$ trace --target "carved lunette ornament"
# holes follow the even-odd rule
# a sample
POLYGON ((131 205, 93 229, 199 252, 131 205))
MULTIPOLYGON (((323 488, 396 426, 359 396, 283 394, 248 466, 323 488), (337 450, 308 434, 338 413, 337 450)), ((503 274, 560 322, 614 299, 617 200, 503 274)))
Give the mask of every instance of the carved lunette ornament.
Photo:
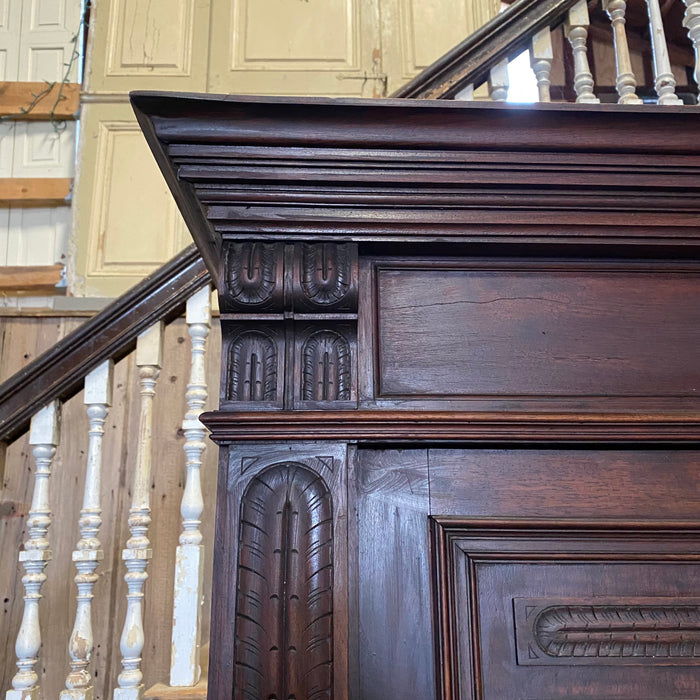
POLYGON ((295 309, 348 311, 353 312, 357 310, 357 248, 356 244, 316 243, 301 245, 298 250, 297 277, 298 285, 295 291, 295 309))
POLYGON ((235 628, 235 698, 265 698, 322 700, 332 698, 333 660, 333 511, 331 494, 322 478, 310 469, 297 463, 285 462, 266 468, 252 480, 246 490, 241 503, 235 628))
POLYGON ((530 638, 528 645, 528 661, 548 664, 633 663, 700 663, 700 605, 669 601, 657 604, 650 602, 625 604, 622 599, 619 603, 581 604, 525 605, 528 620, 518 619, 518 634, 530 638))
POLYGON ((302 351, 302 400, 307 401, 335 401, 351 399, 351 354, 349 342, 339 333, 329 330, 322 330, 312 334, 305 342, 302 351))
POLYGON ((232 401, 249 401, 253 402, 276 401, 278 397, 277 350, 275 340, 261 330, 249 330, 241 333, 234 338, 229 349, 227 366, 228 370, 225 398, 232 401))
POLYGON ((221 277, 225 286, 220 291, 221 306, 225 310, 281 310, 283 301, 282 277, 283 259, 283 247, 279 244, 255 242, 233 242, 225 245, 224 262, 224 270, 221 277))

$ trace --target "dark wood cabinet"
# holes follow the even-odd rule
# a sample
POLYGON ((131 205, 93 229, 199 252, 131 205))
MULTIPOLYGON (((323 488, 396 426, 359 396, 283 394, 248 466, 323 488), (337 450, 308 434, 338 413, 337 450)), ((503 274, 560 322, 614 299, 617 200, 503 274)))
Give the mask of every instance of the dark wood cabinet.
POLYGON ((185 96, 138 93, 133 98, 139 120, 219 287, 223 344, 220 410, 203 417, 220 450, 209 697, 214 698, 391 700, 395 698, 501 700, 700 698, 700 198, 700 123, 696 109, 517 107, 388 101, 373 102, 185 96))

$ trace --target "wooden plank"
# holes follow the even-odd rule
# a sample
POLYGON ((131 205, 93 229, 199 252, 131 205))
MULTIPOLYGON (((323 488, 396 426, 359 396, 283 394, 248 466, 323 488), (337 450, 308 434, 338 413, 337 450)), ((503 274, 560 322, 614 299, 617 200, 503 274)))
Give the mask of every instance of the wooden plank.
POLYGON ((73 178, 0 178, 0 206, 52 206, 69 205, 68 199, 71 193, 73 178))
POLYGON ((0 117, 7 117, 20 120, 48 120, 52 119, 67 120, 72 120, 76 118, 79 107, 80 83, 62 83, 7 81, 2 81, 0 85, 0 117))
POLYGON ((55 288, 62 278, 63 264, 32 266, 8 266, 0 267, 0 292, 14 293, 21 292, 34 294, 39 296, 45 294, 65 294, 65 288, 55 288))
POLYGON ((204 679, 196 685, 191 687, 173 687, 160 683, 156 684, 144 692, 144 697, 150 700, 205 700, 207 693, 207 683, 204 679))

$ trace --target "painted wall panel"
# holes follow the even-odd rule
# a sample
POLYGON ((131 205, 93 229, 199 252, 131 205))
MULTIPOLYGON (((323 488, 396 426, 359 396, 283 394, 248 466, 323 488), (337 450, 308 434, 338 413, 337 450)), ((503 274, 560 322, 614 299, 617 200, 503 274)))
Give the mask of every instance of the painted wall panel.
POLYGON ((83 116, 83 166, 80 172, 76 218, 76 268, 79 274, 72 279, 75 290, 89 295, 116 296, 178 252, 188 240, 186 228, 128 105, 95 104, 85 106, 83 116))
POLYGON ((53 208, 11 208, 10 213, 6 265, 49 265, 57 263, 64 263, 70 232, 71 216, 70 207, 57 207, 53 208))
POLYGON ((92 24, 92 57, 86 76, 86 86, 89 93, 124 93, 136 89, 163 89, 197 91, 205 91, 209 29, 209 0, 152 0, 147 3, 140 0, 112 0, 94 5, 92 24))
POLYGON ((142 73, 165 76, 188 76, 191 69, 192 47, 192 35, 195 7, 194 0, 172 0, 166 5, 156 5, 135 0, 116 0, 112 3, 108 52, 107 76, 126 76, 142 73))
POLYGON ((12 174, 13 177, 72 177, 75 169, 75 142, 76 122, 65 122, 64 130, 58 130, 49 122, 18 122, 15 127, 12 174))
POLYGON ((381 54, 378 0, 327 0, 323 2, 289 2, 285 0, 212 0, 212 25, 210 46, 208 91, 267 94, 380 96, 384 93, 381 77, 381 54))

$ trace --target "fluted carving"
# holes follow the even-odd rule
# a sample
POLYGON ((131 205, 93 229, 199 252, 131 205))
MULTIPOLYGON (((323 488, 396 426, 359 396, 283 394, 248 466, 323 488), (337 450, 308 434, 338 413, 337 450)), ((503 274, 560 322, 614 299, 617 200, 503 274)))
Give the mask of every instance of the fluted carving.
POLYGON ((267 698, 320 700, 332 698, 333 648, 333 510, 330 492, 320 476, 302 465, 295 463, 280 463, 264 470, 252 480, 243 497, 241 507, 235 629, 235 699, 267 698))
POLYGON ((258 242, 232 242, 225 245, 225 292, 222 296, 226 306, 242 308, 268 309, 281 303, 282 291, 281 287, 282 247, 278 244, 258 242))
POLYGON ((547 607, 538 614, 533 623, 533 636, 540 650, 551 658, 572 660, 581 657, 630 658, 646 659, 657 661, 662 658, 700 658, 700 605, 626 605, 621 600, 619 604, 561 605, 547 607))
POLYGON ((312 308, 319 307, 328 309, 341 307, 348 310, 354 310, 356 302, 356 246, 352 244, 320 243, 302 245, 300 249, 299 282, 300 287, 295 306, 312 308))
POLYGON ((302 398, 306 401, 328 401, 349 400, 351 396, 351 356, 349 343, 341 334, 330 330, 324 330, 313 333, 304 343, 302 351, 302 398))
POLYGON ((240 333, 233 341, 229 349, 228 376, 226 398, 233 401, 277 401, 277 351, 275 341, 262 331, 252 330, 240 333))

